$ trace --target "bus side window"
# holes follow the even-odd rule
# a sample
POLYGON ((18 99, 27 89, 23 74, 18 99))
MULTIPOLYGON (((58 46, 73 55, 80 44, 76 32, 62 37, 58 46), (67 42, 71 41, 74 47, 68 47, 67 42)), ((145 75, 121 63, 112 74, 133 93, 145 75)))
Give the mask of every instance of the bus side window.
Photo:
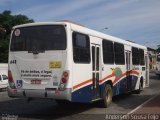
POLYGON ((114 45, 115 57, 115 64, 125 64, 125 60, 124 51, 124 45, 119 43, 116 43, 115 41, 114 45))
POLYGON ((132 61, 133 65, 139 65, 139 49, 134 47, 132 47, 132 61))
POLYGON ((73 35, 73 59, 75 63, 90 63, 90 47, 89 36, 87 35, 75 32, 74 31, 72 37, 73 35))
POLYGON ((140 65, 144 65, 145 64, 144 59, 144 50, 140 49, 139 48, 139 53, 140 65))
POLYGON ((112 41, 104 40, 102 41, 103 47, 103 60, 104 64, 113 64, 114 62, 114 52, 113 45, 114 45, 112 41))

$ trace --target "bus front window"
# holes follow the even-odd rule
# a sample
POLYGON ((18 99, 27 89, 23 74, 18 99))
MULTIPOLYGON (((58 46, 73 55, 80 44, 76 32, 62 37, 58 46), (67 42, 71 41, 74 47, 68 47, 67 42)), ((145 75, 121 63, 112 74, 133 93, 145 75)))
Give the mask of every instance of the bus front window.
POLYGON ((65 50, 66 48, 66 32, 64 26, 60 25, 43 25, 39 26, 32 26, 17 28, 13 31, 11 42, 11 48, 10 46, 11 51, 26 51, 31 52, 36 50, 37 51, 44 51, 42 52, 49 50, 65 50))

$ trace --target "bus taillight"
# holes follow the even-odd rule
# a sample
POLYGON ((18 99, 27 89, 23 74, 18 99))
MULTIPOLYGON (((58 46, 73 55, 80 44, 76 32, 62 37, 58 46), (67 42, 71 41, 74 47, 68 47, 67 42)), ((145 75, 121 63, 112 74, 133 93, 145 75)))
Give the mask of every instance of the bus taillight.
POLYGON ((66 83, 67 81, 67 79, 66 78, 62 78, 62 83, 66 83))
POLYGON ((69 72, 68 71, 64 71, 62 77, 59 88, 61 90, 65 90, 66 86, 69 76, 69 72))
POLYGON ((11 88, 13 89, 17 88, 15 86, 15 84, 13 80, 12 73, 9 69, 8 71, 8 82, 11 88))
POLYGON ((8 79, 9 81, 13 81, 13 79, 12 74, 10 70, 8 70, 8 79))

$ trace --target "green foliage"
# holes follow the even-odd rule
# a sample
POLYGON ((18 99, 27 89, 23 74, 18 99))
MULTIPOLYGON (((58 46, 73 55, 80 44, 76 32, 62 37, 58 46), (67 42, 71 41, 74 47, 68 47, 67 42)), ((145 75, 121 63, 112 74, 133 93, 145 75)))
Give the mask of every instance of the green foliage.
POLYGON ((0 63, 7 63, 8 61, 8 54, 9 44, 10 34, 13 26, 27 23, 30 23, 35 22, 33 20, 28 18, 27 16, 23 15, 11 15, 11 11, 5 11, 2 13, 0 13, 0 63))

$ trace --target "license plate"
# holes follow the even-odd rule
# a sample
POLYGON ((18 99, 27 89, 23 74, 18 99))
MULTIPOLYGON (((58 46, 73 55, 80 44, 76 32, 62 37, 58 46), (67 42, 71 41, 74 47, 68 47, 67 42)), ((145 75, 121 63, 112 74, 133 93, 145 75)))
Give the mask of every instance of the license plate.
POLYGON ((31 84, 41 84, 41 80, 31 80, 31 84))

